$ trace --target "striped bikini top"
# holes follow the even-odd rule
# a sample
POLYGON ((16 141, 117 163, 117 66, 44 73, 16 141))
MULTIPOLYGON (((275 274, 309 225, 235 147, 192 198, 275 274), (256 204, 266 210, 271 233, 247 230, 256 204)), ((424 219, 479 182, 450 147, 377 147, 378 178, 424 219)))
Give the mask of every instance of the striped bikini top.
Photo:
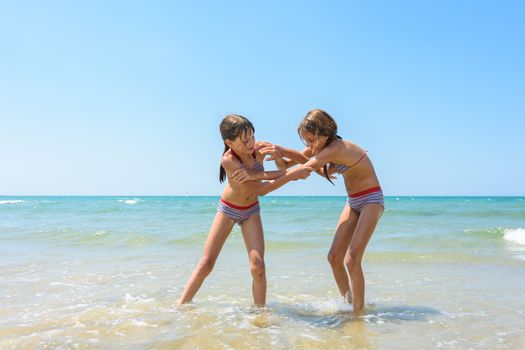
MULTIPOLYGON (((256 172, 260 172, 264 171, 264 165, 259 162, 256 158, 255 151, 252 154, 252 156, 254 160, 254 164, 252 170, 256 172)), ((242 161, 238 155, 230 148, 231 152, 240 162, 243 166, 244 167, 246 168, 246 166, 242 161)))
POLYGON ((336 171, 336 173, 341 174, 348 170, 349 169, 357 165, 366 155, 366 151, 367 153, 366 149, 362 154, 358 161, 353 164, 354 165, 348 166, 343 164, 339 164, 332 162, 329 163, 330 167, 334 167, 336 171))

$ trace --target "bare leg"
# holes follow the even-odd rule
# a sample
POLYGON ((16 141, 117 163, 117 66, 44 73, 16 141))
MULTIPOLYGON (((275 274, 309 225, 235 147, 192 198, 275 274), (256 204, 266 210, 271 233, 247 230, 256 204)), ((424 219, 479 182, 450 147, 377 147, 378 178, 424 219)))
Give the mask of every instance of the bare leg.
POLYGON ((260 214, 256 214, 249 217, 241 226, 243 236, 249 258, 250 268, 253 280, 252 285, 252 291, 255 305, 262 308, 266 302, 266 279, 264 257, 264 238, 262 224, 260 214))
POLYGON ((352 238, 352 234, 357 223, 358 215, 347 205, 345 205, 339 219, 332 244, 327 257, 332 269, 335 280, 341 295, 346 297, 350 289, 348 277, 344 265, 344 259, 346 251, 352 238))
POLYGON ((178 302, 179 305, 190 302, 201 286, 204 280, 212 270, 226 239, 232 230, 234 223, 233 221, 220 212, 217 213, 210 229, 204 248, 203 255, 189 279, 187 284, 178 302))
POLYGON ((364 306, 365 284, 361 264, 365 249, 384 210, 382 206, 378 204, 368 204, 363 207, 360 213, 358 221, 353 233, 352 238, 345 257, 345 264, 350 275, 354 314, 360 314, 364 306))

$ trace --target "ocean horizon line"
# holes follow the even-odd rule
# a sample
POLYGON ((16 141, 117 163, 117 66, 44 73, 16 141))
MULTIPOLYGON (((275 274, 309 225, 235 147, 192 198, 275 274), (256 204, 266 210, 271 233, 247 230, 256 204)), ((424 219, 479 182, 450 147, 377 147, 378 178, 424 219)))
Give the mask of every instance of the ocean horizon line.
MULTIPOLYGON (((142 194, 50 194, 20 195, 0 194, 0 197, 4 198, 11 197, 23 198, 40 197, 54 197, 61 198, 69 197, 73 198, 86 197, 97 197, 101 198, 106 197, 136 197, 159 198, 163 198, 170 197, 174 198, 178 197, 182 198, 191 197, 215 197, 220 198, 220 195, 211 194, 209 195, 196 195, 174 194, 158 195, 142 194)), ((525 195, 410 195, 405 194, 401 195, 385 195, 385 198, 525 198, 525 195)), ((272 195, 270 196, 261 196, 261 198, 300 197, 310 197, 314 198, 323 197, 331 198, 344 197, 348 197, 345 195, 272 195)))

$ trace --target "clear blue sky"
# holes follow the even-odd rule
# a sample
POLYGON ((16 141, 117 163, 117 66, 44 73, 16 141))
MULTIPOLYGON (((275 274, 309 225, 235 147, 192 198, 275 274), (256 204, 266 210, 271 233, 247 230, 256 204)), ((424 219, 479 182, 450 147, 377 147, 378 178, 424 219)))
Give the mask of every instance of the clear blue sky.
MULTIPOLYGON (((223 149, 217 125, 227 113, 243 114, 255 124, 257 138, 298 148, 302 146, 295 129, 308 109, 324 108, 337 119, 341 135, 369 150, 386 195, 525 195, 525 1, 439 1, 255 1, 11 1, 0 2, 0 195, 219 195, 223 187, 218 183, 218 162, 223 149)), ((313 177, 305 182, 294 182, 272 194, 279 195, 346 195, 340 179, 335 188, 326 181, 313 177)))

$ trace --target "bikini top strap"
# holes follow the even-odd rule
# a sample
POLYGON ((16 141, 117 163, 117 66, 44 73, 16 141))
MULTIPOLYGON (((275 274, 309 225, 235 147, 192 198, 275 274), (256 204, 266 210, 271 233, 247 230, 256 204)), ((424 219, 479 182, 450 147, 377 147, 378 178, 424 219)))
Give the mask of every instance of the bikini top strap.
MULTIPOLYGON (((239 160, 241 164, 244 164, 241 159, 231 147, 230 150, 233 156, 234 156, 239 160)), ((256 160, 256 153, 255 150, 252 154, 253 159, 256 160)))
POLYGON ((352 165, 349 167, 353 167, 355 166, 365 157, 367 152, 369 151, 367 150, 363 150, 363 152, 361 156, 357 162, 356 162, 352 165))
POLYGON ((240 158, 232 148, 230 148, 230 150, 233 156, 237 158, 241 163, 242 164, 243 164, 242 160, 240 158))

